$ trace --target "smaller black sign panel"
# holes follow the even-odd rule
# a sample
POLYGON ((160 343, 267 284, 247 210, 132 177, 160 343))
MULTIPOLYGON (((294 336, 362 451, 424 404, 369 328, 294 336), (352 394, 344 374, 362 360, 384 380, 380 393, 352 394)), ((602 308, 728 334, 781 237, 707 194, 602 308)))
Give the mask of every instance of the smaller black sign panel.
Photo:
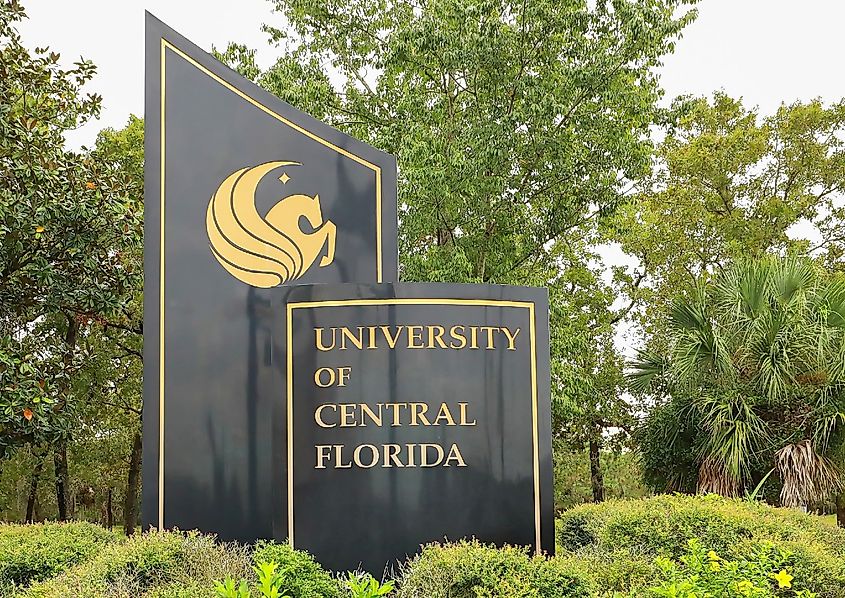
POLYGON ((422 543, 471 537, 487 542, 527 545, 538 551, 554 551, 552 500, 547 293, 542 289, 472 285, 383 284, 379 285, 310 285, 293 289, 282 307, 286 338, 286 397, 281 425, 287 469, 280 481, 286 505, 282 528, 292 546, 310 551, 323 565, 336 570, 364 568, 375 573, 417 551, 422 543))

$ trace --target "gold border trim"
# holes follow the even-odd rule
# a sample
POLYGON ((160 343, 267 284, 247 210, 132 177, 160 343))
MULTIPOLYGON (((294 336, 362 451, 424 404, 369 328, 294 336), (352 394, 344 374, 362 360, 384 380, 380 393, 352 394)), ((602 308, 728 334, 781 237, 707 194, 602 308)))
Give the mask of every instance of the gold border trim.
POLYGON ((165 369, 165 161, 165 146, 166 86, 165 66, 166 62, 164 41, 162 37, 160 57, 160 249, 160 301, 159 352, 160 356, 159 371, 159 472, 158 481, 159 489, 158 512, 158 524, 159 530, 164 530, 164 458, 165 402, 164 391, 165 369))
POLYGON ((164 530, 164 467, 165 393, 164 389, 165 371, 165 170, 166 108, 166 50, 169 49, 208 76, 257 108, 298 132, 350 159, 372 170, 375 174, 376 192, 376 247, 377 261, 376 266, 377 282, 383 282, 382 225, 382 168, 324 139, 280 115, 218 76, 163 37, 160 37, 160 248, 160 284, 159 361, 159 419, 158 526, 159 530, 164 530))
POLYGON ((287 411, 288 511, 288 544, 294 548, 293 453, 293 383, 292 318, 294 309, 328 307, 375 305, 444 305, 524 308, 529 310, 529 316, 531 340, 531 351, 530 358, 533 436, 532 440, 534 489, 535 548, 537 554, 542 554, 541 533, 540 468, 537 381, 537 361, 535 303, 526 301, 457 299, 393 298, 395 299, 372 299, 334 300, 288 303, 286 323, 287 327, 287 411))

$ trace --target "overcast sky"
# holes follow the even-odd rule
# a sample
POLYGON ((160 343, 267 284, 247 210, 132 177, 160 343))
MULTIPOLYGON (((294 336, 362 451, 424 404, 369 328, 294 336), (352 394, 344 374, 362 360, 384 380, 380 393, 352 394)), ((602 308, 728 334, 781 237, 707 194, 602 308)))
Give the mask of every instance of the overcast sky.
MULTIPOLYGON (((765 114, 774 110, 782 101, 805 100, 818 97, 831 102, 845 97, 845 77, 842 70, 842 26, 845 21, 845 1, 828 0, 704 0, 697 5, 701 16, 687 29, 673 56, 668 56, 661 75, 668 99, 680 94, 709 94, 720 88, 733 96, 742 96, 748 105, 757 105, 765 114)), ((102 119, 69 137, 70 146, 92 143, 97 131, 105 126, 122 127, 130 113, 143 114, 143 15, 145 8, 206 50, 225 47, 228 41, 238 41, 258 49, 259 64, 271 65, 276 51, 268 45, 259 25, 268 21, 279 23, 279 16, 271 13, 271 3, 265 0, 23 0, 30 18, 19 27, 27 46, 46 45, 62 54, 64 63, 83 56, 98 65, 98 75, 89 88, 104 95, 102 119)))

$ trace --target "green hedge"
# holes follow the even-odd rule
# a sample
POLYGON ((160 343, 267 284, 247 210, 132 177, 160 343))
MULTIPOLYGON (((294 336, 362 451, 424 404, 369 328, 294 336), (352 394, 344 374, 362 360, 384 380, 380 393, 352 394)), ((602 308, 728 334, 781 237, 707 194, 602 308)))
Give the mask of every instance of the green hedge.
POLYGON ((339 585, 310 555, 302 551, 295 550, 288 545, 260 542, 256 547, 253 559, 257 562, 274 562, 278 564, 278 570, 284 580, 282 588, 282 594, 287 593, 293 598, 335 598, 340 596, 339 585))
POLYGON ((118 540, 118 536, 101 527, 86 523, 75 522, 62 524, 0 525, 0 596, 12 595, 15 587, 23 587, 32 582, 52 578, 68 568, 89 559, 108 543, 118 540))
POLYGON ((408 562, 404 568, 399 585, 398 598, 491 598, 496 597, 559 598, 588 596, 594 589, 588 573, 575 562, 568 559, 550 559, 529 556, 526 549, 511 547, 497 549, 472 540, 445 545, 435 544, 425 546, 420 554, 408 562))
POLYGON ((108 545, 98 555, 51 580, 32 585, 26 596, 32 598, 98 598, 104 596, 119 598, 141 596, 160 598, 213 598, 213 581, 229 576, 239 578, 250 574, 251 558, 248 550, 238 546, 216 543, 213 537, 193 533, 185 534, 170 532, 161 533, 152 532, 137 535, 125 541, 108 545))
MULTIPOLYGON (((495 598, 640 597, 672 595, 672 587, 695 586, 698 597, 713 593, 710 588, 753 581, 760 597, 798 596, 806 588, 821 598, 845 598, 845 532, 814 516, 744 501, 678 495, 579 506, 563 514, 557 522, 558 555, 554 558, 532 556, 526 548, 497 548, 474 541, 429 545, 399 568, 395 598, 495 598), (775 576, 790 580, 792 588, 781 588, 775 576)), ((283 581, 282 591, 294 598, 349 598, 348 590, 306 553, 265 541, 253 547, 217 543, 212 536, 177 532, 140 534, 127 540, 88 523, 0 526, 0 596, 22 598, 102 598, 214 598, 214 582, 225 578, 255 580, 252 567, 257 562, 276 562, 283 581)))
POLYGON ((789 562, 801 584, 815 592, 822 598, 845 598, 845 531, 826 524, 820 518, 790 509, 781 509, 747 501, 726 499, 714 495, 704 496, 665 495, 637 501, 610 501, 597 505, 582 505, 563 514, 557 524, 557 537, 559 548, 578 557, 597 573, 597 582, 602 586, 624 591, 647 585, 657 556, 676 560, 687 551, 689 540, 697 538, 704 547, 727 559, 740 559, 769 544, 789 554, 789 562), (639 569, 639 577, 632 572, 639 569))

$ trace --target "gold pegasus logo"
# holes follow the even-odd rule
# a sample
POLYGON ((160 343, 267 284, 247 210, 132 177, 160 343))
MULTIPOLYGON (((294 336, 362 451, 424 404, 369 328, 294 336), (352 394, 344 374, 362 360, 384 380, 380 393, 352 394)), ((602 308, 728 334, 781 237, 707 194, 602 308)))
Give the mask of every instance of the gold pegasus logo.
MULTIPOLYGON (((332 221, 322 219, 319 195, 312 197, 299 194, 283 197, 262 219, 255 206, 255 192, 259 183, 266 174, 279 167, 301 165, 296 162, 274 161, 236 171, 225 179, 214 194, 208 204, 206 224, 211 251, 222 267, 239 280, 254 287, 269 288, 300 278, 326 249, 318 267, 324 267, 333 263, 335 251, 336 227, 332 221), (305 218, 313 230, 305 233, 300 227, 301 218, 305 218)), ((286 172, 280 178, 283 184, 290 180, 286 172)))

